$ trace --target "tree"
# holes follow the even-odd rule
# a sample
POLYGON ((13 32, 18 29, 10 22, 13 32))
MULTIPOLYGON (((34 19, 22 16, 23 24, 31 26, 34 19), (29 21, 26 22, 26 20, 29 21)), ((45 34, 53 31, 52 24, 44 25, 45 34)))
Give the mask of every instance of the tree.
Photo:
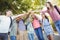
POLYGON ((60 0, 53 0, 51 1, 53 5, 54 4, 60 6, 60 0))
POLYGON ((26 12, 30 9, 34 10, 39 9, 42 7, 42 4, 43 6, 46 1, 47 0, 0 0, 0 11, 3 11, 7 9, 12 9, 15 14, 17 13, 18 14, 23 12, 24 10, 26 12))
POLYGON ((57 5, 60 6, 60 0, 57 0, 57 5))

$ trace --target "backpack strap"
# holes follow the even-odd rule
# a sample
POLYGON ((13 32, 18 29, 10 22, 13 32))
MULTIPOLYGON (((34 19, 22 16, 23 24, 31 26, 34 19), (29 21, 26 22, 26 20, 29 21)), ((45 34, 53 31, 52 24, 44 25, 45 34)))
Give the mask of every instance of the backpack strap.
POLYGON ((54 8, 57 10, 57 11, 60 15, 60 12, 55 4, 54 8))
POLYGON ((12 25, 12 21, 13 21, 11 17, 10 18, 11 23, 10 24, 10 29, 12 25))
POLYGON ((10 33, 12 25, 12 19, 13 18, 9 17, 11 22, 9 28, 8 35, 10 35, 10 33))

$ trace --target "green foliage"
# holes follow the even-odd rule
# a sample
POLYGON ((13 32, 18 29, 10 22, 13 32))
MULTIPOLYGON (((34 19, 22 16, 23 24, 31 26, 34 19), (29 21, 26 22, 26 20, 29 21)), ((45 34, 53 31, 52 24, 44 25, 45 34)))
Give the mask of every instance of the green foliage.
POLYGON ((30 9, 34 10, 39 9, 42 7, 43 4, 44 6, 45 0, 0 0, 0 11, 3 11, 7 9, 12 9, 15 15, 17 13, 18 14, 23 12, 24 10, 26 12, 30 9))
POLYGON ((60 0, 57 0, 57 5, 60 6, 60 0))
POLYGON ((4 11, 5 9, 9 9, 10 7, 11 2, 12 4, 12 0, 0 0, 0 11, 4 11))

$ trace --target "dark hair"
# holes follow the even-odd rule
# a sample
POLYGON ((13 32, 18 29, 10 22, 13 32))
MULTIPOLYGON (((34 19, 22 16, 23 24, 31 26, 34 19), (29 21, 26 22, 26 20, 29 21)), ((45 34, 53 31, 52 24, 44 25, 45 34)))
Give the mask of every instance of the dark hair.
POLYGON ((45 18, 49 21, 48 17, 45 15, 45 18))
MULTIPOLYGON (((45 2, 49 4, 52 9, 53 9, 53 4, 52 6, 51 2, 45 2)), ((47 9, 49 9, 48 7, 47 9)))
POLYGON ((5 13, 6 16, 6 12, 11 11, 13 10, 7 9, 6 9, 4 13, 5 13))

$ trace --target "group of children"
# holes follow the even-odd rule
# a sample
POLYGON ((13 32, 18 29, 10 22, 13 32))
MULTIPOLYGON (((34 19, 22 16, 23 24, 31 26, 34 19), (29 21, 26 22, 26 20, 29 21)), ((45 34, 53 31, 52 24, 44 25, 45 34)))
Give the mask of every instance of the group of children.
POLYGON ((14 18, 13 23, 11 30, 10 35, 11 40, 16 40, 17 29, 17 25, 16 21, 18 21, 18 25, 19 35, 19 40, 35 40, 34 37, 35 37, 34 34, 35 33, 38 39, 39 40, 45 40, 43 34, 42 26, 44 28, 44 32, 45 32, 48 39, 50 40, 54 40, 53 37, 53 32, 51 24, 49 23, 49 19, 45 16, 47 15, 42 14, 42 20, 39 20, 37 17, 37 16, 30 12, 27 16, 26 21, 24 21, 24 19, 20 17, 19 17, 15 20, 14 18), (12 30, 12 28, 13 28, 13 29, 12 30))
POLYGON ((54 22, 56 28, 59 34, 60 34, 60 16, 57 11, 52 5, 50 2, 47 2, 46 4, 47 10, 45 11, 39 11, 43 14, 41 14, 42 16, 42 20, 39 20, 36 15, 33 15, 36 13, 31 13, 31 12, 27 15, 28 14, 24 15, 23 16, 22 18, 21 16, 20 18, 20 16, 16 18, 12 21, 12 25, 10 33, 10 39, 12 40, 16 40, 17 28, 18 26, 19 34, 19 39, 17 40, 34 40, 34 33, 35 33, 38 39, 39 40, 45 40, 43 36, 43 32, 42 28, 43 26, 44 32, 45 32, 48 39, 49 40, 54 40, 53 33, 54 35, 53 30, 48 18, 45 14, 47 12, 51 17, 54 22), (26 16, 28 16, 24 19, 23 17, 24 17, 26 16), (25 20, 26 20, 26 21, 25 22, 25 20), (17 21, 17 22, 16 23, 16 21, 17 21), (18 24, 17 25, 17 23, 18 23, 18 24))

